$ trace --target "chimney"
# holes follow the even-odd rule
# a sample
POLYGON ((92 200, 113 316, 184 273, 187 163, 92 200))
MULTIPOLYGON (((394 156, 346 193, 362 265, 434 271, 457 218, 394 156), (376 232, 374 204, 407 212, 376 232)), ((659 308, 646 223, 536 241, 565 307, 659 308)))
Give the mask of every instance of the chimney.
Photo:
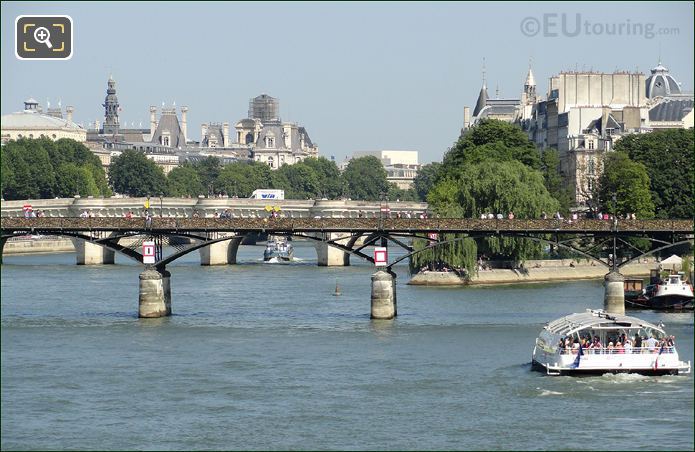
POLYGON ((229 131, 229 123, 224 121, 223 126, 223 142, 224 140, 223 146, 225 147, 229 147, 230 142, 229 131))
POLYGON ((95 123, 95 129, 98 131, 100 131, 100 124, 99 120, 96 120, 95 123))
POLYGON ((205 123, 201 125, 201 134, 200 145, 202 148, 202 146, 207 134, 207 123, 206 125, 205 123))
POLYGON ((72 106, 67 106, 66 109, 66 119, 68 123, 69 124, 73 122, 73 117, 74 107, 72 106))
POLYGON ((189 141, 188 140, 187 131, 187 115, 188 107, 186 106, 182 106, 181 109, 181 114, 182 118, 181 122, 181 126, 184 137, 185 142, 189 141))
POLYGON ((466 106, 465 108, 464 106, 464 122, 463 126, 464 130, 467 130, 470 126, 470 108, 466 106))
POLYGON ((157 109, 156 106, 150 106, 150 132, 153 137, 157 126, 156 117, 156 113, 157 109))

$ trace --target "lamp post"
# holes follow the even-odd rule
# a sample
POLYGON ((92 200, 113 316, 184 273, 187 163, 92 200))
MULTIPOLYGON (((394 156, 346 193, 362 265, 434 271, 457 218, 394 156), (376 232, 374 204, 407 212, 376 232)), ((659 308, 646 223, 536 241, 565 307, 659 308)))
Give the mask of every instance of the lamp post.
POLYGON ((161 192, 159 196, 160 204, 160 218, 163 218, 163 195, 161 192))

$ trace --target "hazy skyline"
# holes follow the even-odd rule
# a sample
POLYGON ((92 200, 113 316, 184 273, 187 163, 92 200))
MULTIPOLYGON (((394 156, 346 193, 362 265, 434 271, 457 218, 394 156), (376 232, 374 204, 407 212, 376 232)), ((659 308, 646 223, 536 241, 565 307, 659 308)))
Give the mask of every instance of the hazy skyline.
POLYGON ((545 97, 549 77, 563 70, 638 71, 648 74, 660 58, 686 91, 693 91, 693 3, 682 3, 363 3, 36 3, 2 2, 2 115, 20 110, 24 99, 34 96, 45 108, 47 99, 76 107, 74 121, 85 124, 102 119, 107 78, 112 74, 117 83, 121 123, 149 126, 149 105, 188 105, 188 138, 199 140, 201 122, 235 122, 247 116, 248 100, 264 92, 279 99, 282 119, 300 123, 319 146, 321 155, 340 161, 355 151, 390 149, 419 150, 421 163, 439 160, 460 134, 464 105, 473 107, 481 85, 482 58, 486 59, 488 92, 493 97, 498 86, 501 97, 519 98, 531 58, 539 94, 545 97), (20 61, 14 57, 14 20, 19 14, 66 14, 73 18, 75 55, 68 61, 20 61), (563 13, 570 24, 581 18, 582 29, 561 31, 563 13), (550 22, 546 37, 532 26, 550 22))

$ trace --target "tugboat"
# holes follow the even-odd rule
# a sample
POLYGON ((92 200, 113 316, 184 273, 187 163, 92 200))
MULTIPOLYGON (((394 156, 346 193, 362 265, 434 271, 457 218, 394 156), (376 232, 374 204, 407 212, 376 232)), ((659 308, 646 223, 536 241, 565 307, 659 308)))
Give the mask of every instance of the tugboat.
POLYGON ((264 252, 264 261, 268 262, 272 260, 286 262, 292 261, 294 250, 292 245, 283 237, 269 237, 266 248, 264 252))

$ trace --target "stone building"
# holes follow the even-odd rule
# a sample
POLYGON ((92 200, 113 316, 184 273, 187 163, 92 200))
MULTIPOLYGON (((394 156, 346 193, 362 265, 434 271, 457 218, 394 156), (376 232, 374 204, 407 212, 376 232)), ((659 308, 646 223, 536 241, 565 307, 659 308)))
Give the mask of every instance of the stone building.
POLYGON ((22 138, 39 138, 44 137, 56 140, 63 138, 68 138, 80 142, 85 142, 87 138, 87 131, 81 126, 73 122, 74 107, 67 105, 64 118, 61 108, 50 108, 45 114, 35 99, 31 98, 24 102, 24 110, 1 116, 1 143, 22 138))
POLYGON ((240 149, 248 149, 249 155, 252 160, 265 163, 273 169, 278 169, 284 164, 294 164, 308 157, 318 157, 318 146, 312 142, 305 128, 295 123, 282 121, 279 115, 279 101, 265 93, 250 100, 248 117, 239 121, 235 124, 236 144, 240 149))

